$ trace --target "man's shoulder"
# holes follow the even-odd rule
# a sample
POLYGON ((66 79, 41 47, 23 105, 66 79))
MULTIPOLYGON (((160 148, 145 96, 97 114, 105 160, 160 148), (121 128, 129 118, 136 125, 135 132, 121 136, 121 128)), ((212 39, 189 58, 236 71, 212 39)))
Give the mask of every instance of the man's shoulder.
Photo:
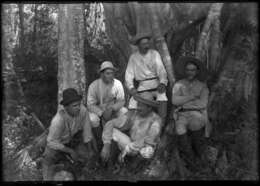
POLYGON ((58 110, 56 114, 54 116, 51 121, 51 125, 60 125, 64 120, 65 116, 65 112, 62 108, 62 110, 58 110))
POLYGON ((91 87, 95 87, 97 84, 99 80, 99 78, 95 80, 88 86, 91 87))
POLYGON ((114 84, 117 85, 122 85, 122 82, 119 80, 115 78, 114 79, 114 84))

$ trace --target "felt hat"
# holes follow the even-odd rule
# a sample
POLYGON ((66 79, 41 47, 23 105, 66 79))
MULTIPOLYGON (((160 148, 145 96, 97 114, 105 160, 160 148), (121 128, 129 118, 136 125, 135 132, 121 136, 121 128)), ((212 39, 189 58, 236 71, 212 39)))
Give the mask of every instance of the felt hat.
POLYGON ((205 81, 207 77, 207 70, 204 64, 198 59, 194 57, 190 56, 181 56, 177 61, 175 67, 175 71, 176 77, 177 79, 181 79, 185 78, 186 74, 185 73, 185 68, 187 64, 188 63, 190 62, 197 66, 198 70, 197 78, 201 81, 205 81))
POLYGON ((69 105, 69 104, 74 102, 79 101, 82 99, 82 96, 78 94, 78 92, 73 88, 67 88, 69 89, 65 89, 62 94, 62 98, 63 97, 61 102, 59 103, 64 106, 69 105))
POLYGON ((140 40, 145 38, 150 39, 152 38, 152 34, 147 32, 143 33, 141 33, 135 34, 137 35, 133 37, 132 42, 133 45, 138 45, 138 43, 140 40))
POLYGON ((118 70, 113 66, 112 62, 108 61, 104 61, 101 65, 99 71, 100 72, 101 72, 106 69, 111 69, 115 71, 116 70, 118 70))
POLYGON ((153 96, 151 92, 145 91, 147 92, 138 93, 138 97, 135 96, 135 100, 137 100, 137 101, 152 107, 158 107, 158 104, 160 104, 156 101, 155 101, 153 96))

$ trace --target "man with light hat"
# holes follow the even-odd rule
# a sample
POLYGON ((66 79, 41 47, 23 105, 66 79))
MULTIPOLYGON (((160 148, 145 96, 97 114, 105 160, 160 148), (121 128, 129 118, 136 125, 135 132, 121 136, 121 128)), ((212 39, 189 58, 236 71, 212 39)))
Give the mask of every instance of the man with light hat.
MULTIPOLYGON (((160 104, 158 112, 162 119, 164 125, 164 121, 167 113, 167 104, 166 87, 168 82, 167 77, 167 73, 163 64, 160 54, 154 49, 150 49, 150 45, 149 41, 151 38, 151 33, 142 33, 136 35, 133 40, 133 44, 138 46, 138 51, 134 52, 130 57, 128 63, 125 74, 125 80, 126 86, 129 92, 132 96, 145 91, 149 91, 153 96, 160 104), (135 88, 135 81, 138 84, 135 88)), ((137 101, 133 97, 130 98, 128 109, 137 109, 137 101)))
POLYGON ((97 138, 100 138, 100 142, 101 140, 102 126, 100 126, 101 121, 106 122, 113 118, 123 114, 127 112, 127 110, 124 106, 125 102, 125 96, 123 86, 121 82, 118 79, 114 78, 115 69, 113 65, 110 61, 104 61, 101 65, 99 70, 100 78, 91 83, 88 89, 87 100, 87 106, 90 113, 89 114, 93 129, 93 131, 97 138))
MULTIPOLYGON (((89 158, 93 154, 96 143, 91 143, 96 141, 94 140, 92 135, 90 119, 89 118, 89 114, 86 108, 81 102, 82 96, 78 94, 74 88, 68 88, 63 91, 63 98, 60 103, 61 105, 58 111, 52 120, 49 128, 49 132, 47 138, 47 144, 43 156, 43 180, 53 180, 54 172, 54 164, 63 159, 65 155, 69 156, 75 161, 81 160, 83 157, 80 158, 79 151, 75 150, 78 148, 86 147, 85 152, 89 153, 89 158), (81 139, 78 140, 78 133, 82 135, 81 139), (82 134, 78 132, 83 131, 82 134)), ((84 154, 86 157, 88 154, 84 154)))
POLYGON ((202 160, 205 148, 204 134, 208 134, 202 129, 207 129, 208 122, 207 111, 207 107, 208 101, 209 91, 205 82, 206 76, 207 75, 206 70, 201 61, 193 57, 180 57, 176 64, 176 75, 179 80, 175 84, 172 91, 172 104, 177 107, 174 113, 175 125, 175 129, 178 136, 178 145, 184 157, 190 164, 192 167, 192 164, 196 163, 196 157, 198 157, 197 161, 198 160, 202 160), (187 133, 189 132, 191 139, 191 144, 187 133))
POLYGON ((156 101, 153 101, 153 95, 149 92, 144 92, 139 95, 144 101, 138 101, 138 106, 136 110, 131 110, 127 113, 106 123, 103 130, 102 139, 104 145, 101 154, 101 156, 104 161, 110 160, 111 142, 113 139, 118 145, 121 152, 119 159, 122 162, 127 154, 131 155, 135 155, 139 153, 144 158, 150 158, 153 156, 154 152, 159 140, 159 137, 162 125, 160 116, 153 111, 153 107, 157 107, 158 105, 156 101))

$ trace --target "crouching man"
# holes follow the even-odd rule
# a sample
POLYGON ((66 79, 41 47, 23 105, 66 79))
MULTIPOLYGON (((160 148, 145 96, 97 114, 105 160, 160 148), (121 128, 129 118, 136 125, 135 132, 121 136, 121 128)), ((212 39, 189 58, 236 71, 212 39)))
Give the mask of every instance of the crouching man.
POLYGON ((59 103, 62 105, 52 120, 47 139, 47 143, 43 157, 43 180, 52 180, 54 175, 54 169, 53 165, 66 155, 68 155, 75 161, 79 161, 79 154, 75 150, 76 145, 70 142, 74 141, 74 137, 82 130, 84 146, 82 142, 79 144, 86 147, 86 152, 89 152, 91 154, 86 154, 86 156, 93 154, 93 148, 95 145, 94 140, 92 140, 91 124, 87 110, 81 103, 82 96, 78 94, 76 90, 72 88, 69 88, 63 91, 63 100, 59 103))
POLYGON ((148 92, 143 92, 140 96, 147 101, 145 102, 138 102, 137 108, 136 110, 132 110, 121 116, 115 119, 111 120, 105 124, 102 136, 103 143, 104 145, 101 153, 101 157, 105 162, 109 160, 110 156, 111 146, 111 140, 114 140, 118 145, 121 153, 118 160, 123 161, 126 155, 135 155, 140 153, 142 157, 146 158, 150 158, 153 156, 156 146, 158 142, 161 129, 162 122, 160 117, 152 110, 152 103, 154 103, 152 94, 148 92))

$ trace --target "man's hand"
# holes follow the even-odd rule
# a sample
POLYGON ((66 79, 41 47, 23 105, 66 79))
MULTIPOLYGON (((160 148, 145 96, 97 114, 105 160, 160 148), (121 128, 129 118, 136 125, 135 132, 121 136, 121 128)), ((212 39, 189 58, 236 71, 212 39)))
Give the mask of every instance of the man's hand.
POLYGON ((161 82, 157 88, 158 92, 160 93, 164 93, 166 90, 166 86, 162 83, 161 82))
POLYGON ((105 144, 104 145, 101 152, 101 157, 104 162, 108 161, 109 157, 110 157, 111 145, 107 143, 105 144))
POLYGON ((134 88, 133 88, 129 90, 129 94, 132 96, 136 95, 137 94, 137 90, 134 88))
POLYGON ((110 106, 109 108, 108 108, 103 112, 102 117, 105 121, 107 121, 111 119, 113 110, 110 106))

